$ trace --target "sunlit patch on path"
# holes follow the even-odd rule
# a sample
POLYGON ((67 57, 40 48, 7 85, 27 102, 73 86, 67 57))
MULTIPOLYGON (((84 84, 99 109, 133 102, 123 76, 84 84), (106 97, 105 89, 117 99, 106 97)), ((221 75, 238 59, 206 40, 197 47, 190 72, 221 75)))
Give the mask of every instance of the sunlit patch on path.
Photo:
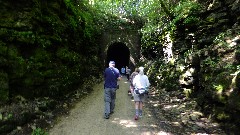
POLYGON ((115 119, 111 122, 118 124, 119 124, 125 127, 137 127, 136 121, 135 123, 133 120, 125 120, 117 118, 113 118, 115 119))
POLYGON ((144 111, 144 117, 136 121, 133 119, 135 114, 134 101, 130 97, 128 93, 129 87, 129 83, 125 77, 119 83, 121 88, 117 90, 117 94, 116 105, 114 113, 111 115, 109 119, 104 119, 103 116, 104 103, 103 98, 103 84, 99 84, 94 87, 94 91, 87 97, 75 105, 75 108, 70 111, 68 116, 61 118, 58 123, 56 123, 50 131, 50 135, 153 135, 162 134, 163 132, 158 130, 158 125, 154 121, 152 116, 147 109, 147 107, 144 111))

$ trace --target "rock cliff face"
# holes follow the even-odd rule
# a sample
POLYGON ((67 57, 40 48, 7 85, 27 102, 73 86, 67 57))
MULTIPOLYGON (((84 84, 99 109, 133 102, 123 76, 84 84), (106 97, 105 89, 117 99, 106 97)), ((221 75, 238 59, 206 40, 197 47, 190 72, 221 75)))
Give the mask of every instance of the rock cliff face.
POLYGON ((94 50, 95 40, 94 35, 97 34, 96 29, 93 33, 94 24, 90 23, 85 23, 86 18, 92 22, 94 22, 84 13, 86 12, 80 10, 85 6, 81 3, 78 4, 78 9, 71 1, 65 0, 42 1, 40 0, 21 0, 17 1, 13 0, 8 1, 0 1, 1 6, 0 13, 0 85, 0 101, 5 101, 17 95, 22 95, 28 98, 43 96, 50 96, 54 97, 64 95, 76 89, 79 85, 83 84, 84 78, 91 76, 91 75, 85 73, 95 74, 96 72, 88 71, 93 69, 98 71, 99 67, 94 67, 94 64, 98 65, 99 63, 95 61, 99 50, 96 46, 94 50), (82 65, 88 65, 87 69, 82 65), (89 53, 93 54, 89 58, 89 53), (89 66, 88 62, 93 63, 89 66))
POLYGON ((185 68, 183 73, 180 77, 180 83, 183 89, 191 93, 190 96, 196 98, 202 110, 208 115, 220 122, 222 122, 223 127, 229 132, 233 132, 235 133, 239 132, 238 126, 240 121, 239 117, 240 113, 239 107, 240 103, 240 92, 239 81, 240 61, 239 57, 240 53, 240 4, 238 0, 227 1, 229 0, 221 1, 215 0, 217 1, 199 1, 206 6, 205 11, 199 16, 202 21, 197 25, 187 26, 179 25, 176 38, 177 38, 173 52, 180 57, 179 66, 184 64, 185 68))
MULTIPOLYGON (((176 13, 175 17, 169 23, 174 25, 166 31, 162 32, 158 35, 153 35, 161 39, 158 40, 153 38, 150 40, 155 40, 160 42, 163 45, 167 44, 172 46, 172 57, 168 63, 156 59, 149 62, 149 77, 154 85, 161 89, 168 91, 175 91, 179 90, 192 99, 196 99, 200 109, 205 115, 210 117, 221 123, 226 132, 235 134, 239 133, 239 129, 237 125, 240 125, 239 121, 240 109, 240 89, 239 85, 240 67, 240 7, 240 2, 237 0, 199 0, 200 5, 192 6, 187 3, 183 4, 176 8, 182 9, 179 11, 187 11, 186 7, 194 10, 185 16, 176 13), (171 33, 172 44, 167 42, 166 39, 165 33, 171 33)), ((160 52, 158 58, 161 59, 167 58, 164 54, 160 52)), ((159 48, 159 50, 163 50, 166 48, 159 48)))
MULTIPOLYGON (((46 116, 47 111, 55 109, 58 102, 62 101, 75 92, 77 88, 81 87, 78 98, 92 90, 91 87, 91 81, 97 82, 96 79, 100 70, 98 55, 99 50, 95 43, 95 34, 98 34, 96 29, 93 29, 94 25, 89 13, 81 10, 85 8, 81 2, 77 4, 67 0, 53 0, 49 1, 39 0, 10 0, 4 1, 0 0, 0 19, 0 134, 7 134, 13 130, 14 134, 18 134, 16 130, 21 130, 23 126, 35 119, 39 120, 46 116), (90 21, 86 24, 86 18, 90 21)), ((47 125, 44 121, 42 125, 47 125)))

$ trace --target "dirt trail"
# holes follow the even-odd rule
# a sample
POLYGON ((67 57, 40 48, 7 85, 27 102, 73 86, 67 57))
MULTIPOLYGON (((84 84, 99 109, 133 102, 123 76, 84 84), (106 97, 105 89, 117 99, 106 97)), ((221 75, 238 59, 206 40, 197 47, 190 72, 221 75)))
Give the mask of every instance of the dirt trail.
POLYGON ((94 88, 94 92, 81 101, 70 111, 69 116, 62 117, 60 120, 49 132, 50 135, 148 135, 163 134, 159 130, 157 126, 148 109, 144 108, 143 116, 144 117, 137 121, 133 120, 134 114, 134 103, 131 99, 127 92, 129 88, 129 83, 125 77, 119 82, 121 88, 117 92, 115 111, 110 117, 110 119, 104 119, 103 116, 104 105, 103 94, 103 84, 97 84, 94 88))

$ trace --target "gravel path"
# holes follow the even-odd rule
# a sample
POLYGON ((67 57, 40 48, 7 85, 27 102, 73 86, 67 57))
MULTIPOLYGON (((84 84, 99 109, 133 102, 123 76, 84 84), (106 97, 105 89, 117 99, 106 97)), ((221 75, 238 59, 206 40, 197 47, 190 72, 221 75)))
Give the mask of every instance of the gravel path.
POLYGON ((49 132, 50 135, 149 135, 162 134, 166 134, 159 131, 157 125, 151 115, 151 112, 146 108, 144 108, 143 117, 137 121, 133 120, 134 114, 134 103, 131 99, 127 92, 129 88, 129 83, 124 76, 119 83, 121 88, 117 92, 117 96, 115 110, 114 114, 110 115, 110 119, 104 119, 103 116, 104 103, 103 96, 103 84, 98 84, 94 87, 94 91, 88 96, 75 105, 74 109, 72 109, 67 117, 65 116, 61 118, 58 123, 54 125, 54 126, 49 132))

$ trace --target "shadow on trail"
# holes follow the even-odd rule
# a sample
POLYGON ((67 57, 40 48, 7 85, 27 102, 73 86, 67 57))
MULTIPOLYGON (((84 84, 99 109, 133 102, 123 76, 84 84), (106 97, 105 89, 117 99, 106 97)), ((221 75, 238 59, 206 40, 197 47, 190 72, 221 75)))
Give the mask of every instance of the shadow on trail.
POLYGON ((150 90, 149 98, 147 98, 143 111, 143 117, 136 121, 133 119, 135 114, 134 102, 128 93, 129 87, 129 83, 124 76, 120 82, 119 80, 120 89, 117 90, 116 104, 114 112, 109 119, 104 119, 103 116, 104 107, 103 88, 103 83, 94 85, 94 91, 85 98, 75 105, 75 106, 71 111, 70 109, 69 115, 58 119, 56 123, 50 131, 50 135, 170 135, 211 134, 224 134, 220 129, 217 123, 213 123, 202 115, 200 112, 194 110, 197 104, 193 101, 191 101, 182 96, 175 96, 180 94, 178 93, 170 93, 163 91, 150 90))
POLYGON ((200 112, 196 110, 197 106, 196 102, 190 99, 187 99, 182 93, 174 91, 170 92, 167 92, 163 90, 158 91, 153 88, 151 92, 150 98, 148 100, 147 105, 153 116, 156 120, 158 124, 156 125, 161 128, 159 129, 169 134, 188 135, 199 134, 197 135, 204 134, 219 134, 224 135, 225 133, 220 129, 220 125, 217 123, 212 122, 211 120, 207 118, 200 112))

